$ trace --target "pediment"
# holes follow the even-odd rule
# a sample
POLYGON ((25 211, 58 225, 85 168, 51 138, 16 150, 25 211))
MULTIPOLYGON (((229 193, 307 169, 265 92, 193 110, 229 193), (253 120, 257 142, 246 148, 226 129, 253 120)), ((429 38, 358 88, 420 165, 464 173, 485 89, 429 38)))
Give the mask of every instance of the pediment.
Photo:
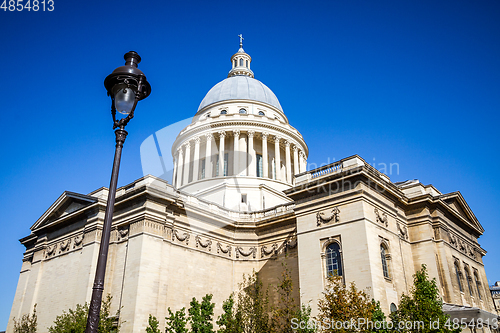
POLYGON ((64 216, 69 215, 94 203, 98 201, 98 199, 94 197, 77 193, 65 191, 49 208, 35 223, 30 229, 33 231, 51 223, 64 216))
POLYGON ((440 196, 440 197, 450 208, 467 222, 469 226, 476 230, 482 234, 484 230, 472 211, 463 197, 460 192, 455 192, 447 194, 440 196))

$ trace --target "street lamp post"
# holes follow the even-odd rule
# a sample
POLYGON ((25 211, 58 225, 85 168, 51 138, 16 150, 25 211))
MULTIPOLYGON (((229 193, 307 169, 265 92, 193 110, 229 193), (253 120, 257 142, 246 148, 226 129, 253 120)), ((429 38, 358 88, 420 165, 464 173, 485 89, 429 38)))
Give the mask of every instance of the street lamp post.
POLYGON ((125 127, 134 116, 134 111, 138 101, 148 97, 151 91, 151 88, 143 72, 136 67, 141 60, 140 56, 135 51, 130 51, 124 55, 126 62, 124 66, 119 67, 106 77, 104 84, 108 94, 111 97, 112 103, 111 111, 113 119, 116 138, 116 146, 107 203, 95 277, 85 333, 96 333, 98 329, 99 318, 103 292, 106 266, 115 200, 116 190, 122 150, 124 142, 128 133, 125 131, 125 127), (117 120, 116 113, 117 111, 127 116, 117 120))

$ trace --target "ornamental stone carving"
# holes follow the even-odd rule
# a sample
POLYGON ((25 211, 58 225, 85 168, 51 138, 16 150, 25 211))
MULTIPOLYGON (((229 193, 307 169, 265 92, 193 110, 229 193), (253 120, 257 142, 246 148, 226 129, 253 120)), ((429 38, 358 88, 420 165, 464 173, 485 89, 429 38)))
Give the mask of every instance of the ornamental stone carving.
POLYGON ((240 135, 240 130, 236 129, 232 131, 234 132, 233 133, 234 137, 239 137, 240 135))
POLYGON ((265 245, 261 247, 261 257, 270 256, 268 255, 276 254, 277 252, 278 247, 276 243, 274 243, 268 251, 266 246, 265 245))
POLYGON ((236 250, 236 258, 240 258, 239 257, 240 254, 245 257, 252 255, 255 260, 256 257, 257 247, 250 247, 248 251, 244 251, 242 247, 237 247, 236 250))
POLYGON ((218 134, 220 138, 224 138, 226 136, 226 132, 224 131, 218 131, 218 134))
POLYGON ((387 215, 383 210, 381 214, 377 207, 376 209, 375 207, 374 211, 376 216, 376 221, 379 223, 384 224, 387 228, 388 224, 388 220, 387 215))
POLYGON ((67 239, 63 241, 60 244, 59 254, 60 253, 65 251, 69 248, 70 240, 70 239, 67 239))
POLYGON ((339 222, 339 217, 340 211, 338 207, 334 207, 333 209, 319 212, 316 214, 317 222, 317 226, 321 226, 321 224, 330 223, 328 222, 333 221, 335 223, 339 222))
POLYGON ((53 255, 55 252, 57 245, 53 244, 55 245, 51 245, 47 247, 46 252, 46 258, 47 258, 53 255))
POLYGON ((175 238, 181 242, 182 242, 186 241, 186 245, 190 244, 189 243, 190 234, 186 232, 181 235, 180 236, 177 230, 175 230, 173 231, 172 240, 175 240, 175 238))
POLYGON ((408 231, 406 227, 401 223, 397 223, 399 235, 399 237, 403 239, 408 240, 408 231))
POLYGON ((267 140, 267 139, 269 135, 269 133, 267 132, 263 132, 262 131, 261 136, 263 140, 267 140))
POLYGON ((126 227, 122 227, 118 228, 118 241, 123 240, 121 239, 126 239, 128 235, 129 231, 129 227, 127 225, 126 227))
POLYGON ((255 131, 253 130, 251 130, 247 132, 248 138, 253 138, 255 134, 255 131))
POLYGON ((220 242, 217 242, 217 253, 219 254, 221 252, 225 254, 228 254, 229 257, 231 257, 231 246, 229 245, 228 244, 226 248, 223 248, 220 242))
POLYGON ((74 241, 73 248, 75 248, 81 245, 83 241, 84 237, 84 234, 77 236, 74 238, 74 241))
POLYGON ((211 141, 213 138, 213 133, 209 133, 205 134, 207 141, 211 141))
POLYGON ((204 248, 208 248, 208 251, 211 251, 211 248, 212 240, 208 239, 204 242, 202 241, 200 236, 198 234, 195 238, 196 242, 196 247, 202 246, 200 247, 204 248))

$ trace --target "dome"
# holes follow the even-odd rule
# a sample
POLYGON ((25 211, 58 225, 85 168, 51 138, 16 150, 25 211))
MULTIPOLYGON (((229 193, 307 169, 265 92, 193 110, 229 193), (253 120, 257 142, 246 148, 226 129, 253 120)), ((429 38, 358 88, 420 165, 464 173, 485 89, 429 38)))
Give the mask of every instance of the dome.
POLYGON ((265 85, 261 82, 248 76, 242 75, 235 75, 237 76, 232 76, 220 82, 210 89, 200 104, 198 111, 211 104, 222 101, 233 100, 251 100, 265 103, 275 107, 282 111, 282 108, 275 94, 265 85))

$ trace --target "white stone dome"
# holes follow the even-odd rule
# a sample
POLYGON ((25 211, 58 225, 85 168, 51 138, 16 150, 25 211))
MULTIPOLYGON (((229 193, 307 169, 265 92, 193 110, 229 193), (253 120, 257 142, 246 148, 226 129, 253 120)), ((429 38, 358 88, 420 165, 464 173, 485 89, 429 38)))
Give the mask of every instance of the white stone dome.
POLYGON ((245 75, 234 75, 218 83, 210 89, 200 104, 198 111, 199 111, 208 106, 217 102, 233 100, 248 100, 262 102, 275 107, 281 111, 283 111, 277 97, 268 87, 258 80, 245 75))

